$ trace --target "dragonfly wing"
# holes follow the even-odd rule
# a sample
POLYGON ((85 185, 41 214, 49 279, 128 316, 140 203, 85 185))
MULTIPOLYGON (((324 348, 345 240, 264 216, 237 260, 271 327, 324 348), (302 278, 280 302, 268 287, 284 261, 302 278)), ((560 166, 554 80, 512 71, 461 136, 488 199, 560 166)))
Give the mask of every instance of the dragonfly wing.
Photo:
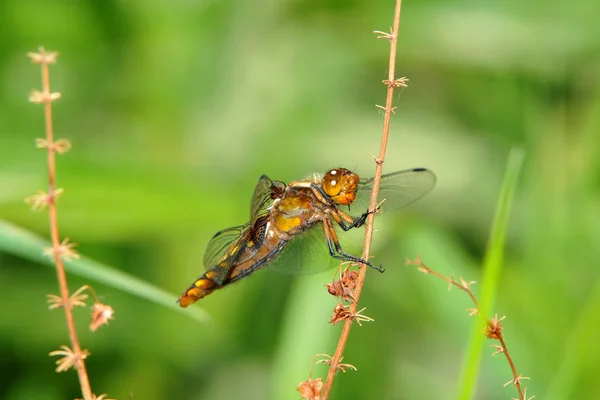
MULTIPOLYGON (((436 175, 431 171, 424 168, 415 168, 382 175, 378 198, 379 202, 385 199, 380 208, 386 211, 392 211, 406 206, 414 202, 424 196, 432 190, 436 182, 436 175)), ((369 206, 371 193, 374 183, 374 178, 363 180, 360 181, 355 201, 351 205, 351 215, 359 215, 367 211, 369 206)))
POLYGON ((216 233, 208 243, 204 255, 204 265, 207 270, 215 266, 233 244, 243 236, 244 232, 249 229, 250 224, 239 226, 237 226, 222 230, 216 233))
POLYGON ((262 175, 257 183, 252 197, 250 218, 251 222, 256 221, 260 215, 265 214, 271 205, 274 199, 282 195, 286 185, 282 182, 272 180, 265 175, 262 175))
POLYGON ((211 240, 207 246, 204 259, 204 264, 207 271, 211 271, 210 278, 219 285, 223 284, 230 276, 231 271, 239 265, 245 263, 253 257, 261 247, 264 240, 269 219, 268 215, 264 215, 257 220, 254 224, 247 224, 243 226, 234 227, 218 232, 211 240))
MULTIPOLYGON (((268 264, 268 268, 274 271, 289 274, 310 274, 322 272, 340 265, 340 261, 330 255, 324 231, 322 222, 319 222, 306 231, 298 234, 289 241, 278 257, 268 264)), ((364 235, 364 231, 359 229, 354 232, 345 232, 336 227, 337 234, 344 251, 360 256, 360 244, 364 235)))
POLYGON ((207 247, 205 254, 204 261, 207 272, 193 282, 179 298, 180 305, 185 308, 221 287, 236 280, 235 276, 241 277, 242 268, 251 269, 246 265, 257 252, 264 240, 268 218, 263 217, 254 224, 234 227, 221 231, 214 235, 207 247))

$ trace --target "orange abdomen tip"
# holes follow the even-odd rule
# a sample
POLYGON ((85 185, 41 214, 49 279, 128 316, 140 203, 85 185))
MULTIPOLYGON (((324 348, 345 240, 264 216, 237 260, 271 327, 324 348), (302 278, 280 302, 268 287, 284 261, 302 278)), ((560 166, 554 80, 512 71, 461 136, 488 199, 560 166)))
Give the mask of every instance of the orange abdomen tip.
POLYGON ((179 303, 181 307, 186 307, 194 303, 200 299, 211 293, 216 289, 217 285, 212 281, 204 278, 200 278, 179 298, 179 303))

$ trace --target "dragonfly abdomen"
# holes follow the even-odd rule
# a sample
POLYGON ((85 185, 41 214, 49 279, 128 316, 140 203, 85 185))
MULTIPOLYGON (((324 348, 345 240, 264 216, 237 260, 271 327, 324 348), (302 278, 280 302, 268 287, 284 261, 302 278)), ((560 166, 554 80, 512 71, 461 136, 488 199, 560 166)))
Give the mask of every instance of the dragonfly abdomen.
MULTIPOLYGON (((267 225, 260 238, 254 238, 260 240, 251 246, 246 245, 234 256, 232 260, 228 260, 231 264, 226 276, 223 276, 224 265, 218 264, 204 274, 193 283, 184 293, 179 299, 180 307, 186 307, 216 290, 247 276, 266 265, 279 254, 287 242, 280 237, 269 233, 269 229, 267 225), (254 245, 259 245, 258 249, 253 249, 254 245)), ((236 244, 231 249, 235 249, 236 244)))
POLYGON ((181 307, 186 307, 192 304, 198 300, 204 297, 220 287, 213 279, 218 270, 214 269, 209 271, 208 271, 199 278, 180 296, 179 301, 181 307))

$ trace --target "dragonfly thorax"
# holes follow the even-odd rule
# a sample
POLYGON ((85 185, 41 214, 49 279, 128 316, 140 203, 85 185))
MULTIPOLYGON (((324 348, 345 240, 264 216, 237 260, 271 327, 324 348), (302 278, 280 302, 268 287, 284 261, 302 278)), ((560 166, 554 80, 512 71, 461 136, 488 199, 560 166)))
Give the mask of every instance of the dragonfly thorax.
POLYGON ((323 208, 327 206, 318 200, 311 188, 288 186, 284 196, 276 202, 270 212, 272 226, 276 231, 284 240, 288 240, 294 235, 305 230, 327 216, 323 208))

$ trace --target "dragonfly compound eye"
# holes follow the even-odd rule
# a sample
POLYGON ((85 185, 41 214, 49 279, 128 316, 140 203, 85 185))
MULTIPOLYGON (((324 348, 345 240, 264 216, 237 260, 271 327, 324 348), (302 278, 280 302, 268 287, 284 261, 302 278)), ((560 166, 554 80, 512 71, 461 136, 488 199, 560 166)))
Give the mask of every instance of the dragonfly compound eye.
POLYGON ((324 175, 322 186, 325 191, 335 203, 342 205, 347 205, 351 203, 355 200, 357 187, 359 181, 359 177, 348 169, 338 168, 329 171, 324 175))

